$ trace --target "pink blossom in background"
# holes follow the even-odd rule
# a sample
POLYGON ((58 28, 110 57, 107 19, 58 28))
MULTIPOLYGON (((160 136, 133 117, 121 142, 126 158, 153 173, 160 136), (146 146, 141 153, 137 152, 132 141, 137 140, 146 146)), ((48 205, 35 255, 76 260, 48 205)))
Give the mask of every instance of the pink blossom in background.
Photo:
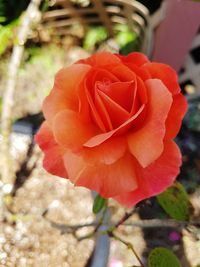
POLYGON ((170 232, 169 236, 169 240, 175 242, 180 240, 181 238, 181 236, 179 232, 173 231, 171 232, 170 232))
POLYGON ((123 266, 122 262, 116 259, 111 259, 109 266, 110 267, 123 267, 123 266))

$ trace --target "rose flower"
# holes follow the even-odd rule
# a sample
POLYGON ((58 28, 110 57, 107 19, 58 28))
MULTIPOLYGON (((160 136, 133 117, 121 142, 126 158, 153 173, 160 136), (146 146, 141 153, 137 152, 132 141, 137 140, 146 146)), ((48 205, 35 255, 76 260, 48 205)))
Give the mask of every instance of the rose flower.
POLYGON ((103 197, 107 198, 112 197, 125 206, 130 207, 140 201, 160 193, 172 184, 179 172, 181 161, 181 155, 179 149, 173 140, 179 131, 182 119, 187 109, 187 104, 185 98, 180 92, 176 73, 170 66, 160 63, 150 62, 146 56, 140 53, 132 53, 127 56, 114 55, 108 52, 100 52, 88 58, 81 60, 70 66, 64 68, 57 73, 52 91, 44 100, 43 109, 45 120, 34 138, 44 153, 43 167, 51 174, 66 178, 76 185, 86 187, 96 191, 103 197))

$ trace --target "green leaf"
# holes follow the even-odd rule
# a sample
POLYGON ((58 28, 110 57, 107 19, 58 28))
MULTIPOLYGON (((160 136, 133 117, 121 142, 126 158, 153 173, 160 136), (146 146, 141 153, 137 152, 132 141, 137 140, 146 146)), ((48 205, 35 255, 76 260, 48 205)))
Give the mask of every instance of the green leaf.
POLYGON ((108 36, 107 32, 105 27, 99 26, 95 26, 97 27, 91 27, 86 34, 83 44, 83 48, 87 50, 93 50, 95 47, 95 45, 106 40, 108 36))
POLYGON ((189 218, 189 199, 187 193, 184 188, 180 183, 176 182, 174 185, 169 188, 164 192, 157 196, 157 198, 158 202, 168 215, 170 215, 173 219, 180 220, 188 220, 189 218))
POLYGON ((106 199, 103 198, 99 195, 97 195, 94 200, 93 207, 93 213, 96 214, 98 213, 105 207, 106 203, 106 199))
POLYGON ((16 20, 11 23, 5 26, 0 25, 0 55, 4 53, 9 45, 13 43, 12 42, 14 37, 14 31, 15 27, 19 24, 19 20, 16 20))
POLYGON ((148 258, 148 267, 181 267, 181 265, 178 259, 174 253, 169 250, 165 248, 160 247, 156 247, 158 248, 153 249, 150 254, 148 258))

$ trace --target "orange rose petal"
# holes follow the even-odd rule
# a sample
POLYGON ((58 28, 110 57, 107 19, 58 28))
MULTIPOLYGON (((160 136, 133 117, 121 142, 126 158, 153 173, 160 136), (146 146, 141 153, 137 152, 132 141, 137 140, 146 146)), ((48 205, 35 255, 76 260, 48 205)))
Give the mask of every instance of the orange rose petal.
POLYGON ((101 83, 107 82, 112 83, 119 82, 119 79, 113 74, 107 70, 105 69, 95 68, 91 68, 90 72, 89 70, 87 77, 86 75, 85 85, 91 93, 94 91, 95 86, 96 82, 103 82, 101 83))
POLYGON ((139 67, 143 65, 144 64, 149 62, 148 57, 143 54, 139 52, 133 52, 131 53, 126 56, 121 55, 117 54, 115 54, 124 64, 128 63, 133 64, 139 67))
POLYGON ((51 124, 55 115, 59 112, 64 109, 70 108, 74 108, 69 104, 73 102, 69 100, 69 103, 67 98, 66 100, 65 97, 65 93, 60 90, 58 90, 54 87, 51 91, 49 95, 44 100, 42 108, 45 119, 51 124))
POLYGON ((148 63, 142 66, 141 68, 149 72, 152 78, 160 79, 165 85, 172 94, 178 94, 180 91, 180 87, 178 83, 178 77, 176 71, 173 69, 168 65, 160 63, 156 63, 152 62, 154 63, 148 63))
POLYGON ((85 123, 90 123, 91 119, 90 105, 89 105, 86 94, 84 84, 82 84, 81 83, 80 88, 77 98, 78 96, 78 113, 81 114, 82 118, 83 119, 85 123))
POLYGON ((148 79, 151 79, 151 76, 149 72, 143 68, 141 68, 134 64, 130 63, 125 63, 127 67, 130 67, 128 68, 132 70, 130 71, 132 71, 139 77, 144 81, 148 79))
MULTIPOLYGON (((147 96, 147 90, 145 85, 143 81, 138 77, 136 79, 136 91, 135 89, 134 94, 132 104, 130 115, 132 116, 133 115, 137 112, 139 108, 142 104, 146 104, 148 99, 147 96)), ((143 120, 145 118, 142 118, 142 122, 143 120)))
POLYGON ((134 164, 133 165, 134 159, 129 155, 125 155, 113 164, 109 165, 101 164, 95 161, 87 163, 81 155, 74 154, 68 151, 64 156, 65 165, 68 170, 69 175, 69 179, 74 182, 78 186, 83 186, 96 191, 100 193, 104 197, 111 197, 117 195, 122 192, 126 192, 130 190, 134 190, 137 186, 135 175, 134 164))
POLYGON ((77 63, 88 64, 92 66, 93 67, 101 67, 106 68, 108 66, 119 64, 120 62, 119 58, 115 55, 111 53, 106 51, 101 51, 103 52, 99 52, 93 55, 88 58, 79 60, 77 63))
POLYGON ((57 143, 56 143, 52 132, 51 129, 48 124, 47 121, 44 121, 40 127, 40 128, 34 137, 35 142, 37 142, 37 143, 42 150, 46 150, 53 146, 57 145, 57 143))
POLYGON ((67 148, 76 150, 80 148, 85 141, 86 143, 86 141, 97 133, 97 129, 93 125, 89 124, 84 124, 84 123, 78 113, 68 110, 63 110, 56 115, 53 121, 53 125, 52 127, 56 142, 62 146, 66 147, 67 148))
POLYGON ((90 69, 90 67, 86 65, 81 65, 75 64, 71 66, 64 68, 58 72, 56 76, 55 81, 54 87, 49 96, 46 97, 43 103, 43 111, 45 118, 49 121, 47 122, 52 123, 53 117, 59 112, 63 109, 67 108, 78 112, 79 104, 77 95, 77 91, 81 82, 83 78, 87 73, 90 69))
POLYGON ((136 89, 136 83, 135 81, 132 81, 128 82, 117 82, 110 84, 111 85, 104 88, 101 88, 101 91, 105 93, 108 96, 114 101, 117 103, 123 108, 130 112, 133 100, 133 96, 136 89))
POLYGON ((187 104, 186 98, 181 94, 180 94, 173 96, 173 102, 167 118, 166 123, 166 133, 165 138, 168 139, 173 139, 177 135, 179 131, 181 126, 182 120, 187 110, 188 105, 187 104))
POLYGON ((62 156, 64 152, 64 150, 59 147, 55 141, 53 134, 51 130, 46 121, 44 121, 39 130, 35 136, 35 140, 43 151, 44 153, 43 167, 51 174, 67 178, 67 172, 65 168, 62 156))
POLYGON ((98 113, 99 114, 104 125, 106 130, 109 131, 113 129, 113 127, 110 117, 110 113, 108 116, 108 112, 106 108, 105 107, 104 102, 103 102, 99 93, 99 91, 97 88, 95 91, 95 106, 98 113))
POLYGON ((47 151, 46 152, 43 162, 43 166, 45 170, 53 175, 60 176, 58 177, 68 178, 68 174, 66 169, 64 165, 63 157, 63 150, 61 150, 59 146, 56 146, 51 148, 47 151))
POLYGON ((109 117, 114 128, 116 128, 120 125, 124 123, 125 121, 129 119, 130 116, 128 112, 118 104, 115 102, 105 94, 102 91, 98 90, 98 94, 102 101, 109 115, 109 117))
POLYGON ((140 67, 141 66, 144 64, 149 62, 148 57, 143 54, 138 52, 135 52, 131 53, 126 56, 125 55, 125 60, 123 61, 128 62, 129 62, 134 64, 140 67))
POLYGON ((161 154, 163 150, 163 140, 165 133, 165 122, 172 103, 172 97, 168 90, 160 80, 152 79, 145 82, 149 96, 148 97, 147 115, 145 120, 141 128, 140 128, 135 132, 129 134, 127 138, 130 152, 132 153, 143 167, 146 167, 158 158, 161 154))
POLYGON ((137 93, 140 100, 142 104, 146 104, 148 100, 147 89, 144 82, 143 81, 140 77, 137 77, 137 93))
POLYGON ((131 81, 135 81, 136 77, 135 73, 132 71, 126 66, 122 64, 118 64, 120 65, 112 66, 112 68, 110 70, 112 74, 114 74, 120 81, 125 82, 131 81))
POLYGON ((172 141, 170 140, 164 143, 164 149, 162 155, 153 163, 146 168, 141 168, 138 164, 136 172, 137 176, 137 181, 138 185, 137 189, 131 192, 127 193, 121 194, 115 198, 118 202, 128 207, 131 207, 136 204, 140 201, 147 198, 154 196, 162 192, 167 188, 172 185, 178 174, 179 174, 181 162, 181 154, 179 149, 177 145, 172 141))
POLYGON ((85 90, 88 103, 89 103, 91 109, 92 117, 100 129, 104 132, 106 132, 106 129, 104 124, 101 118, 100 119, 100 115, 99 115, 94 103, 92 98, 88 89, 86 88, 85 90))
POLYGON ((83 153, 86 160, 87 161, 91 162, 92 160, 93 162, 95 161, 108 165, 112 164, 121 158, 125 153, 127 148, 127 144, 125 138, 123 137, 114 137, 97 146, 91 149, 92 148, 84 148, 83 153))
POLYGON ((125 130, 123 129, 125 129, 130 126, 137 117, 141 114, 145 107, 145 105, 142 105, 136 114, 135 114, 129 119, 117 128, 113 130, 102 134, 97 134, 99 135, 94 136, 88 140, 88 141, 83 144, 83 146, 88 147, 94 147, 99 145, 107 140, 111 137, 115 135, 119 134, 125 130))
POLYGON ((90 71, 91 67, 87 65, 83 64, 71 64, 73 65, 62 68, 56 75, 55 78, 55 82, 54 84, 56 88, 66 92, 66 97, 71 96, 77 96, 77 89, 80 83, 89 71, 90 71))

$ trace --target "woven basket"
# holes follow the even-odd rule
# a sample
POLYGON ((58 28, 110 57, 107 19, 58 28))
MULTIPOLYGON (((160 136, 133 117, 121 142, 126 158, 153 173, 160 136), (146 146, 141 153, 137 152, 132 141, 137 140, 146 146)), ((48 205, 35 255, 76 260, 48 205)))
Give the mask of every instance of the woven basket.
POLYGON ((110 37, 114 37, 115 33, 116 25, 119 24, 128 25, 129 29, 134 32, 138 35, 140 39, 140 43, 142 44, 141 50, 147 54, 149 54, 150 50, 151 36, 151 32, 149 12, 145 6, 138 2, 134 0, 93 0, 89 1, 88 5, 84 7, 69 0, 51 0, 49 9, 43 15, 42 21, 42 25, 43 29, 49 30, 50 34, 63 35, 72 34, 76 35, 76 31, 71 26, 79 24, 83 29, 84 34, 90 26, 98 25, 102 25, 106 28, 108 33, 110 37))

